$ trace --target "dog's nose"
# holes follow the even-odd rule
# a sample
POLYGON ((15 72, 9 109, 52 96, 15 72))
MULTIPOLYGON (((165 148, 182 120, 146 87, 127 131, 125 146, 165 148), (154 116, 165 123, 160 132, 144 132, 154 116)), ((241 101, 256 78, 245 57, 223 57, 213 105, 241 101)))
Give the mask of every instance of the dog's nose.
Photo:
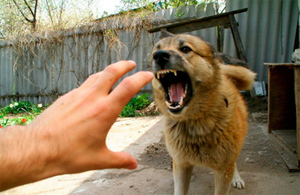
POLYGON ((158 65, 163 66, 169 61, 171 55, 170 54, 170 53, 164 50, 160 50, 156 51, 153 55, 153 58, 158 65))

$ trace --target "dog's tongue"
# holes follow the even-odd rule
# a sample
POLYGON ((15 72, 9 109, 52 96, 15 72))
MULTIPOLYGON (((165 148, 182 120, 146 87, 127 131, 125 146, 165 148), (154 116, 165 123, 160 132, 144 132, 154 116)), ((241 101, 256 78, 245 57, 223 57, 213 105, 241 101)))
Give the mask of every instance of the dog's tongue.
POLYGON ((180 83, 175 83, 171 84, 170 89, 170 96, 172 97, 170 97, 173 102, 180 102, 181 97, 183 97, 184 93, 183 83, 179 82, 180 83))

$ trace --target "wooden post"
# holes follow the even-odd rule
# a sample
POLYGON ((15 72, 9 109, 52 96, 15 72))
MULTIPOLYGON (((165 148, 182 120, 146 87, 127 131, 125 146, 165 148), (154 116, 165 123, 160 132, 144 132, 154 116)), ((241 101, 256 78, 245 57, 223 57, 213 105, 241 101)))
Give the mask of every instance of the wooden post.
POLYGON ((237 23, 233 14, 229 14, 229 17, 228 15, 230 22, 230 29, 231 29, 234 41, 237 51, 238 58, 246 62, 247 62, 246 54, 244 50, 243 45, 241 41, 240 35, 238 31, 238 23, 237 23))
POLYGON ((298 167, 300 167, 300 67, 298 66, 296 66, 294 71, 295 83, 295 94, 296 112, 296 118, 297 122, 296 126, 297 142, 297 153, 298 163, 298 167))

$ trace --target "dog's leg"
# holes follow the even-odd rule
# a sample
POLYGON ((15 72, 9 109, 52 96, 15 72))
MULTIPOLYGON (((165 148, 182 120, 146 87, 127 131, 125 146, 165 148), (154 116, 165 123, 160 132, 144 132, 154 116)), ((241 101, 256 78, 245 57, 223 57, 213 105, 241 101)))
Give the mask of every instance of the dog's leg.
POLYGON ((227 168, 228 169, 222 170, 215 170, 214 179, 215 177, 215 188, 214 195, 228 195, 229 193, 230 188, 230 184, 232 180, 234 173, 235 166, 233 163, 232 165, 227 168))
POLYGON ((189 185, 192 174, 193 168, 194 166, 189 164, 189 163, 180 164, 176 163, 173 159, 173 168, 174 186, 174 195, 186 195, 188 192, 189 185))
POLYGON ((231 184, 232 182, 232 186, 239 189, 243 189, 245 187, 245 183, 244 181, 240 176, 237 169, 236 163, 235 162, 234 174, 233 178, 231 184))

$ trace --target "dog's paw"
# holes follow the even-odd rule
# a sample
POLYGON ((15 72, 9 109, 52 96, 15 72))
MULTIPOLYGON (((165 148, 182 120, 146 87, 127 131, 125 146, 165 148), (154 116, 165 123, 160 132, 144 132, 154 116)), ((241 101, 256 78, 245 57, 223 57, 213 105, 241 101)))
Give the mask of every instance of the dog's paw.
POLYGON ((231 180, 233 181, 231 182, 233 187, 240 189, 241 189, 245 188, 245 184, 244 180, 240 177, 235 177, 231 180))

